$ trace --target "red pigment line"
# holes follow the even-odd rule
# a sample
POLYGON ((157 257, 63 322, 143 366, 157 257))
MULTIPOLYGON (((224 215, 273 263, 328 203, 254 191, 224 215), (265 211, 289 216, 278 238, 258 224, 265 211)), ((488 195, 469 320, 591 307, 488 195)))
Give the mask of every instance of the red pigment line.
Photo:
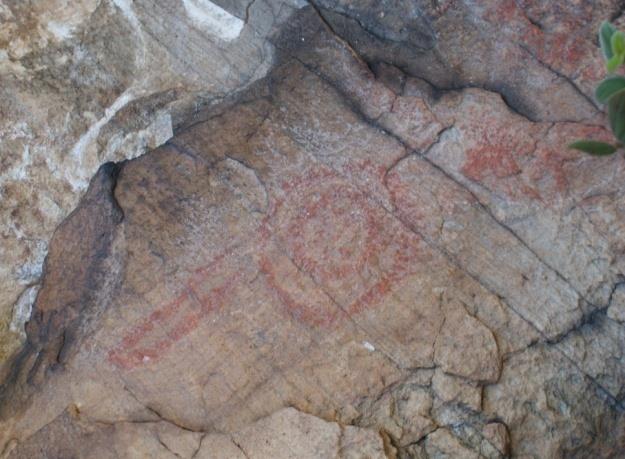
POLYGON ((149 361, 153 361, 157 360, 161 357, 178 341, 195 329, 199 325, 202 314, 194 313, 196 314, 190 314, 185 317, 172 329, 166 333, 166 337, 149 347, 145 347, 128 350, 124 365, 124 369, 130 369, 140 365, 149 361))
POLYGON ((387 274, 370 288, 357 300, 352 303, 348 308, 349 315, 359 313, 382 301, 383 297, 387 296, 392 290, 395 284, 399 282, 406 277, 413 273, 405 263, 415 262, 417 255, 411 256, 408 252, 409 249, 415 249, 416 247, 410 245, 405 252, 399 251, 395 254, 395 262, 400 263, 400 266, 394 268, 391 272, 387 274))
MULTIPOLYGON (((328 209, 332 210, 331 200, 334 194, 342 192, 356 207, 367 208, 362 195, 352 190, 345 191, 345 186, 332 190, 323 190, 319 199, 313 203, 309 203, 296 214, 286 229, 288 234, 296 236, 289 238, 287 243, 292 249, 300 265, 308 271, 314 272, 324 279, 333 279, 337 277, 345 277, 351 273, 363 268, 370 256, 374 250, 374 242, 377 237, 374 216, 369 211, 364 217, 364 223, 366 227, 365 250, 360 253, 357 260, 348 260, 353 251, 348 247, 338 247, 338 252, 342 254, 343 263, 332 265, 307 255, 306 246, 322 244, 321 251, 329 249, 323 246, 327 241, 323 226, 319 227, 317 233, 308 240, 303 241, 300 232, 301 228, 305 228, 308 222, 319 215, 322 210, 328 209)), ((335 208, 332 213, 337 219, 341 217, 335 208)), ((351 221, 345 224, 350 225, 351 221)))
POLYGON ((143 320, 141 324, 135 327, 125 336, 117 347, 109 352, 109 360, 119 360, 119 354, 123 353, 124 351, 137 345, 148 333, 153 331, 156 322, 163 323, 178 313, 182 304, 188 297, 188 293, 185 292, 173 301, 162 308, 155 311, 143 320))
POLYGON ((373 305, 373 303, 381 301, 382 297, 388 294, 392 290, 393 283, 389 277, 384 277, 368 290, 357 300, 352 303, 347 309, 350 316, 361 312, 373 305))
MULTIPOLYGON (((123 339, 119 347, 127 348, 136 345, 148 332, 153 331, 155 322, 164 322, 179 312, 182 303, 189 298, 188 290, 177 297, 175 300, 150 314, 142 323, 130 331, 123 339)), ((228 252, 225 251, 209 264, 206 266, 195 269, 195 275, 186 283, 193 284, 205 279, 210 274, 209 269, 214 267, 217 263, 221 262, 228 252)), ((191 286, 187 288, 193 290, 191 286)))
POLYGON ((189 297, 188 293, 184 292, 173 301, 150 314, 147 318, 143 320, 141 324, 135 327, 124 337, 119 345, 109 352, 109 360, 119 366, 128 367, 123 361, 124 359, 123 355, 129 351, 147 337, 154 332, 158 331, 155 327, 156 322, 163 328, 175 316, 180 313, 181 306, 189 297))
POLYGON ((496 178, 501 179, 519 174, 522 170, 515 159, 509 145, 487 143, 486 145, 471 149, 466 153, 467 159, 461 170, 462 174, 476 181, 480 182, 490 175, 496 178))
POLYGON ((411 266, 421 257, 421 251, 419 247, 417 237, 404 234, 398 237, 392 242, 399 242, 400 246, 394 250, 392 269, 386 272, 384 276, 348 307, 349 315, 361 312, 371 306, 380 302, 387 295, 391 292, 395 284, 399 282, 406 277, 412 274, 411 266))
POLYGON ((299 322, 312 326, 316 326, 327 327, 333 324, 337 318, 337 314, 341 314, 343 312, 333 308, 331 309, 324 307, 325 312, 321 314, 308 305, 295 301, 288 292, 283 289, 279 284, 276 279, 273 272, 273 266, 267 258, 263 257, 260 263, 261 272, 265 275, 269 286, 277 295, 281 302, 285 307, 287 313, 299 322))
POLYGON ((109 355, 109 360, 121 367, 125 369, 130 369, 147 362, 158 359, 176 343, 193 331, 201 324, 203 318, 223 305, 227 298, 227 295, 241 278, 241 274, 235 274, 229 278, 226 284, 212 289, 209 294, 203 297, 200 306, 200 310, 196 312, 191 312, 185 315, 178 320, 175 325, 166 332, 166 336, 151 346, 138 348, 123 348, 119 347, 109 355))
POLYGON ((228 254, 229 256, 238 245, 236 244, 232 244, 225 249, 210 262, 206 265, 199 267, 194 270, 194 275, 190 278, 188 282, 193 282, 197 275, 200 281, 205 279, 212 273, 211 271, 217 267, 217 265, 221 263, 228 254))
MULTIPOLYGON (((276 201, 270 214, 273 218, 282 208, 286 208, 287 214, 300 202, 309 190, 316 195, 317 199, 306 203, 298 212, 292 212, 287 222, 277 232, 286 232, 286 246, 290 248, 299 266, 313 278, 318 277, 323 285, 333 280, 354 276, 359 276, 362 271, 375 257, 391 244, 400 244, 391 253, 392 261, 390 272, 386 272, 355 301, 343 309, 324 307, 321 312, 309 304, 295 300, 289 292, 280 285, 276 278, 274 267, 267 257, 261 258, 261 271, 265 274, 268 285, 276 294, 288 313, 297 320, 311 326, 330 327, 343 315, 351 316, 379 303, 392 289, 394 284, 411 273, 410 267, 419 253, 418 242, 401 235, 382 234, 380 230, 381 223, 363 193, 344 184, 334 184, 331 189, 325 189, 333 184, 326 179, 341 179, 335 174, 322 170, 317 170, 300 179, 292 179, 283 183, 282 188, 287 197, 276 201), (365 232, 364 246, 357 256, 348 248, 338 247, 338 252, 343 254, 340 260, 334 260, 334 264, 326 265, 332 259, 311 255, 311 249, 318 248, 321 254, 334 249, 328 246, 327 235, 322 226, 317 233, 303 235, 300 230, 317 217, 329 212, 335 216, 334 222, 344 219, 346 227, 342 230, 348 230, 353 219, 342 214, 346 208, 360 208, 365 214, 361 217, 365 232), (331 199, 346 199, 347 203, 333 208, 331 199), (289 199, 292 194, 296 194, 296 199, 289 199), (350 262, 350 256, 355 258, 350 262)), ((338 234, 342 232, 339 224, 335 229, 334 233, 338 234)), ((269 218, 265 223, 269 227, 269 218)))
POLYGON ((174 344, 195 329, 199 324, 202 317, 217 309, 218 305, 223 303, 226 293, 240 277, 240 272, 230 278, 224 285, 213 288, 208 295, 204 296, 200 301, 201 313, 192 312, 182 316, 174 327, 167 332, 167 338, 158 342, 153 346, 141 349, 135 349, 139 343, 168 325, 182 310, 182 304, 192 298, 192 293, 196 298, 200 297, 197 292, 198 284, 209 276, 219 263, 221 263, 236 245, 232 245, 217 256, 207 265, 197 268, 187 282, 185 291, 169 303, 153 312, 138 325, 131 329, 121 341, 119 345, 108 353, 108 360, 118 366, 127 369, 132 368, 142 363, 144 358, 155 359, 174 344), (157 329, 154 324, 158 322, 161 327, 157 329), (215 296, 217 301, 212 301, 215 296))
MULTIPOLYGON (((310 306, 294 300, 290 294, 279 285, 274 274, 272 265, 266 257, 261 260, 261 270, 265 275, 269 286, 275 292, 287 311, 293 318, 310 326, 327 328, 333 326, 343 315, 350 317, 378 304, 391 292, 395 284, 411 274, 410 270, 402 265, 398 270, 384 276, 344 310, 332 308, 333 309, 324 308, 323 313, 315 310, 310 306)), ((415 261, 406 255, 405 260, 415 261)), ((326 292, 321 292, 326 296, 326 292)))

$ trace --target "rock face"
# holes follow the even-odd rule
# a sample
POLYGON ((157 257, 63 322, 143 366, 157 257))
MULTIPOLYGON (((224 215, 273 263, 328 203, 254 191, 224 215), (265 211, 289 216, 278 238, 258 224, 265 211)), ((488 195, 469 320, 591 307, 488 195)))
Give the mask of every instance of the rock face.
POLYGON ((23 326, 32 305, 32 287, 39 287, 43 263, 53 231, 75 206, 98 167, 107 161, 136 157, 168 140, 177 126, 192 119, 201 108, 226 98, 266 74, 273 61, 274 50, 266 37, 300 5, 297 0, 260 1, 256 4, 226 1, 220 6, 207 0, 170 1, 166 0, 49 0, 26 3, 19 0, 2 0, 0 4, 0 163, 0 234, 2 238, 0 249, 0 361, 4 361, 23 339, 23 326))
MULTIPOLYGON (((625 449, 625 383, 623 309, 624 157, 592 158, 564 148, 576 137, 609 138, 590 94, 598 54, 590 38, 603 15, 618 14, 617 2, 380 2, 319 1, 299 9, 257 1, 247 5, 221 5, 236 13, 214 22, 197 12, 217 11, 215 4, 183 0, 191 29, 237 41, 256 11, 272 11, 253 37, 274 52, 265 72, 247 80, 235 65, 223 79, 238 94, 221 98, 189 115, 180 109, 175 136, 148 154, 129 161, 101 166, 75 210, 54 232, 41 285, 26 291, 18 302, 20 312, 36 297, 25 345, 5 364, 0 399, 0 450, 8 457, 121 457, 390 458, 620 457, 625 449)), ((125 129, 137 117, 130 113, 115 122, 113 114, 97 129, 125 129)), ((179 28, 180 21, 158 21, 150 27, 179 28)), ((155 28, 148 39, 168 43, 155 28)), ((143 116, 156 116, 142 101, 143 116)), ((211 79, 219 65, 207 63, 211 79)), ((79 20, 68 12, 64 24, 79 20)))

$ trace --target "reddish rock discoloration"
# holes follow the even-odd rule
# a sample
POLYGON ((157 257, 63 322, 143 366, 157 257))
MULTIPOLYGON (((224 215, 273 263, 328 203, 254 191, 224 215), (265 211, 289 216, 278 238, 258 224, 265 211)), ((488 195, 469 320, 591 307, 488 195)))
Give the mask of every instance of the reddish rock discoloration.
MULTIPOLYGON (((311 170, 308 174, 282 182, 280 196, 273 203, 271 212, 263 224, 253 245, 258 246, 258 267, 268 288, 275 293, 283 308, 283 312, 306 326, 326 328, 336 326, 343 320, 379 304, 393 289, 394 285, 412 272, 411 265, 420 257, 421 241, 416 235, 397 227, 398 223, 377 204, 330 169, 321 167, 311 170), (278 266, 275 260, 279 252, 285 252, 292 267, 278 266), (305 282, 312 280, 314 293, 306 292, 305 282)), ((177 342, 196 329, 207 316, 231 302, 242 275, 225 261, 226 257, 237 257, 236 249, 229 248, 205 266, 198 268, 185 284, 183 292, 177 297, 156 310, 132 329, 108 355, 108 361, 126 370, 157 360, 177 342), (218 283, 205 281, 218 278, 218 283)))
POLYGON ((493 192, 516 201, 540 201, 545 205, 551 205, 554 201, 567 195, 570 176, 580 174, 571 164, 585 157, 578 152, 567 147, 574 139, 585 138, 611 142, 612 138, 603 127, 574 123, 531 123, 507 111, 500 110, 491 112, 475 110, 473 105, 476 100, 471 96, 463 101, 457 113, 462 113, 461 119, 455 124, 457 144, 463 151, 457 156, 448 155, 448 161, 452 161, 459 172, 467 178, 486 187, 493 192))
POLYGON ((468 113, 470 121, 460 123, 459 127, 465 147, 464 161, 460 168, 460 172, 466 177, 474 181, 499 189, 514 198, 522 198, 539 199, 539 194, 532 184, 527 182, 523 176, 525 167, 535 148, 535 141, 532 137, 532 132, 523 131, 527 123, 520 121, 502 119, 496 114, 489 114, 474 112, 469 108, 468 113))
POLYGON ((130 370, 141 365, 161 358, 172 346, 197 328, 205 317, 222 307, 232 293, 240 279, 240 274, 236 272, 226 272, 222 283, 207 289, 203 285, 205 281, 225 267, 224 258, 232 251, 228 250, 220 254, 211 262, 206 265, 195 270, 186 283, 183 292, 173 300, 158 308, 142 321, 128 332, 117 346, 108 353, 108 361, 120 368, 130 370))
POLYGON ((284 249, 302 274, 311 277, 316 285, 333 300, 328 304, 333 309, 340 308, 344 314, 324 313, 321 318, 310 315, 314 308, 294 299, 278 282, 275 269, 268 257, 264 259, 262 269, 267 276, 269 284, 276 292, 292 314, 310 325, 331 326, 343 315, 351 316, 376 305, 393 290, 393 285, 411 273, 411 264, 419 259, 422 241, 415 235, 401 228, 395 235, 392 231, 398 224, 362 192, 338 177, 334 172, 324 168, 317 168, 303 176, 284 182, 282 188, 284 195, 274 203, 271 221, 272 232, 278 245, 284 249))
POLYGON ((507 0, 493 3, 485 7, 484 18, 490 22, 499 24, 504 23, 509 25, 502 31, 520 43, 542 61, 553 67, 570 74, 578 71, 580 66, 593 59, 593 52, 594 48, 588 41, 586 34, 591 26, 587 19, 592 16, 592 10, 597 7, 589 2, 570 2, 566 4, 555 2, 541 2, 533 0, 507 0))
POLYGON ((522 170, 509 149, 493 144, 476 147, 466 152, 467 160, 462 169, 464 175, 476 181, 480 181, 487 176, 493 176, 497 178, 503 178, 519 174, 522 170))

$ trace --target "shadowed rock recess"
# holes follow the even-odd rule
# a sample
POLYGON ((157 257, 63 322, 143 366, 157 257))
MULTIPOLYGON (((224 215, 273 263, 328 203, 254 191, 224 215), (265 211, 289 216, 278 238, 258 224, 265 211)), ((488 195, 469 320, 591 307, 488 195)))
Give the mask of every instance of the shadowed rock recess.
MULTIPOLYGON (((130 160, 101 165, 72 214, 59 211, 49 244, 42 278, 29 284, 16 305, 34 302, 22 346, 7 360, 0 373, 0 452, 7 458, 170 458, 625 458, 625 160, 622 154, 598 159, 566 149, 567 142, 580 137, 610 139, 591 93, 603 73, 594 33, 603 18, 621 22, 621 1, 321 0, 309 2, 183 0, 190 23, 177 22, 173 2, 152 1, 154 6, 171 5, 169 15, 145 2, 103 1, 91 8, 124 11, 139 38, 149 43, 141 70, 163 100, 145 99, 119 117, 108 110, 92 135, 102 152, 118 130, 163 110, 176 119, 155 150, 130 160), (156 41, 184 62, 185 54, 175 34, 189 34, 192 45, 216 54, 199 64, 194 50, 184 65, 156 64, 156 41), (176 94, 162 95, 172 79, 176 71, 189 87, 176 94), (213 78, 221 94, 208 100, 208 84, 213 78), (259 48, 268 55, 250 60, 259 48), (193 68, 192 85, 183 70, 193 68)), ((19 157, 3 189, 14 210, 3 210, 25 235, 38 221, 20 216, 19 157)), ((38 176, 21 184, 46 195, 50 182, 38 176)), ((30 90, 49 74, 14 84, 30 90)), ((17 14, 10 3, 0 2, 0 15, 17 14)), ((145 142, 130 157, 157 146, 145 142)), ((101 153, 88 160, 94 164, 111 158, 101 153)), ((104 60, 94 78, 111 70, 104 60)), ((66 186, 67 204, 78 192, 66 186)), ((93 173, 86 165, 75 174, 93 173)), ((1 122, 15 127, 20 119, 1 122)))

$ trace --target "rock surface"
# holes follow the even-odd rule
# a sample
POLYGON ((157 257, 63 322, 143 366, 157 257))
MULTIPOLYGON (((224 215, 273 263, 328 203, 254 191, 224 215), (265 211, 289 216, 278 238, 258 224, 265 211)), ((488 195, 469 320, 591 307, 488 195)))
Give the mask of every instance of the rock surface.
POLYGON ((296 0, 272 0, 247 3, 226 1, 221 7, 207 0, 170 1, 166 0, 49 0, 26 3, 19 0, 1 0, 0 5, 0 233, 0 363, 24 340, 20 333, 32 305, 31 295, 21 293, 40 284, 43 263, 53 231, 75 206, 98 167, 106 161, 117 161, 138 156, 168 141, 177 125, 190 121, 201 108, 229 97, 266 74, 273 61, 274 49, 266 38, 302 4, 296 0))
MULTIPOLYGON (((254 11, 273 10, 241 46, 262 46, 273 51, 264 73, 247 79, 236 65, 223 80, 222 92, 241 91, 188 112, 178 95, 158 106, 143 101, 122 117, 104 114, 90 166, 124 152, 102 155, 109 139, 146 117, 170 115, 177 133, 153 151, 130 161, 101 166, 75 210, 60 224, 50 242, 44 277, 16 300, 20 317, 28 317, 28 303, 35 301, 24 344, 3 369, 0 396, 0 451, 10 458, 55 457, 303 457, 390 458, 620 457, 625 449, 623 285, 625 159, 621 155, 595 159, 564 148, 575 137, 609 138, 591 95, 598 55, 591 37, 603 17, 620 15, 617 2, 373 2, 321 1, 298 9, 257 0, 249 5, 223 5, 233 14, 217 25, 205 18, 139 21, 156 29, 145 39, 163 42, 162 30, 198 30, 198 41, 219 29, 223 40, 249 26, 254 11)), ((35 9, 40 26, 20 46, 48 46, 60 28, 35 9)), ((81 28, 79 14, 59 11, 67 27, 81 28)), ((180 4, 189 12, 207 4, 189 0, 180 4)), ((222 67, 206 62, 210 78, 222 67)), ((66 195, 68 208, 77 194, 66 195)))

